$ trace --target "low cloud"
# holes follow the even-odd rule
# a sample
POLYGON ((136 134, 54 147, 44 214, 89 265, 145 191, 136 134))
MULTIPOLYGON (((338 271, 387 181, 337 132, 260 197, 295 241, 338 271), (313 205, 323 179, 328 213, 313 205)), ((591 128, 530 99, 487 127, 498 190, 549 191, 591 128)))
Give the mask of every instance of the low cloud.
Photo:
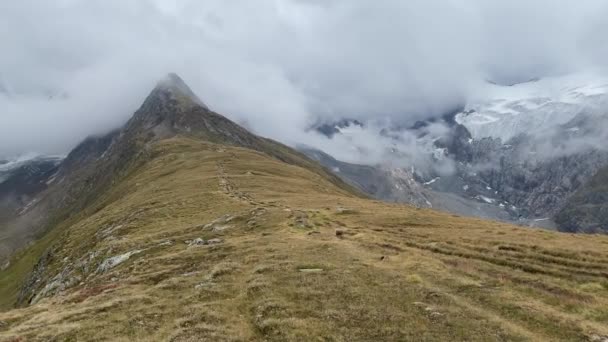
POLYGON ((382 122, 404 125, 442 114, 464 104, 480 81, 487 80, 505 84, 602 65, 608 61, 607 26, 608 4, 601 0, 584 0, 556 6, 554 1, 432 0, 419 1, 309 0, 226 1, 98 0, 7 0, 0 3, 0 40, 3 45, 0 66, 0 156, 26 152, 65 153, 87 135, 101 133, 121 125, 130 117, 160 77, 175 70, 211 108, 263 135, 291 144, 301 143, 323 148, 344 160, 369 163, 391 162, 390 147, 396 143, 406 159, 423 163, 413 137, 404 136, 396 141, 378 134, 382 122), (362 120, 368 128, 331 140, 307 129, 312 123, 348 117, 362 120))

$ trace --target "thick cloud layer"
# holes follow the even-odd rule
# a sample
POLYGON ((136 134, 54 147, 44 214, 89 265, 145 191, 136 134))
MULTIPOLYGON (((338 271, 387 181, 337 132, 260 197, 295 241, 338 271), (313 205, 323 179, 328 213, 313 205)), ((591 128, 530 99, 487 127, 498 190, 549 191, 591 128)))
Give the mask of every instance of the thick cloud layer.
POLYGON ((482 80, 509 83, 591 67, 608 63, 608 3, 602 0, 585 0, 556 4, 554 0, 422 0, 418 1, 316 0, 208 0, 204 1, 132 0, 7 0, 0 3, 0 156, 33 151, 44 153, 64 153, 87 135, 104 132, 125 122, 159 78, 169 71, 177 72, 209 106, 263 135, 287 142, 321 146, 351 161, 378 162, 382 157, 382 149, 388 142, 381 136, 369 133, 359 135, 368 150, 352 149, 348 139, 327 144, 325 138, 305 130, 313 123, 345 117, 407 124, 419 119, 440 114, 462 104, 482 80))

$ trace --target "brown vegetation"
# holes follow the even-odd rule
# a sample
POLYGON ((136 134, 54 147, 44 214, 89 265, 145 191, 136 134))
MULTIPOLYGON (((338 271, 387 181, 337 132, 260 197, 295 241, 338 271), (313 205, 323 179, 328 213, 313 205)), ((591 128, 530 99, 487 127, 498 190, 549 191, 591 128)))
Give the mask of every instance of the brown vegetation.
MULTIPOLYGON (((35 294, 65 269, 73 270, 67 277, 81 280, 53 291, 33 305, 0 313, 0 340, 115 341, 251 341, 319 340, 324 341, 489 341, 593 341, 608 335, 608 237, 565 234, 529 229, 359 198, 309 169, 283 163, 260 153, 245 149, 211 144, 184 138, 176 138, 155 143, 151 157, 78 216, 51 232, 54 236, 31 247, 24 255, 54 251, 35 294), (136 250, 141 251, 106 271, 97 270, 104 260, 136 250), (204 241, 220 238, 213 243, 185 243, 199 238, 204 241)), ((16 264, 0 274, 4 305, 16 299, 16 285, 24 280, 24 268, 16 264)))

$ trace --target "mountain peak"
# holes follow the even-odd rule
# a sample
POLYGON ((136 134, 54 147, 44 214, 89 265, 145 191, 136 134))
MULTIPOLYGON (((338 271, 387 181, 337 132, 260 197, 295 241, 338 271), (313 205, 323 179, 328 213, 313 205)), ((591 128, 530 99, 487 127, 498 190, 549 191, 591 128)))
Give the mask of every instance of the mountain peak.
POLYGON ((154 91, 168 93, 175 99, 181 102, 186 101, 190 101, 208 110, 208 108, 196 95, 184 81, 175 73, 169 73, 158 82, 154 91))

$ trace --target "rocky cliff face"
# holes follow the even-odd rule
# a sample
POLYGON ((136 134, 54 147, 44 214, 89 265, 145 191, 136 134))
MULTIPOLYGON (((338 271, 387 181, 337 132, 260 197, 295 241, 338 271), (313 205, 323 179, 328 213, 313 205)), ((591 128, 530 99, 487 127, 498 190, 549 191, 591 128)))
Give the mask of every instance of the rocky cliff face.
MULTIPOLYGON (((552 79, 540 80, 509 86, 491 84, 464 108, 451 114, 410 125, 387 127, 385 137, 395 136, 395 146, 399 146, 399 135, 416 137, 416 153, 429 155, 418 159, 431 160, 431 166, 413 163, 401 168, 373 165, 373 175, 365 168, 337 167, 335 161, 327 158, 318 159, 325 165, 377 198, 428 206, 461 214, 511 221, 526 225, 556 228, 568 231, 587 231, 586 223, 570 220, 566 226, 563 217, 556 222, 553 217, 564 208, 575 193, 584 187, 608 162, 608 150, 605 143, 608 139, 608 82, 585 75, 573 75, 552 79), (439 172, 436 165, 451 165, 450 172, 439 172), (406 175, 408 186, 403 187, 400 179, 395 174, 406 175), (439 127, 436 135, 426 128, 432 125, 439 127), (384 192, 367 183, 383 184, 384 192)), ((393 164, 399 164, 400 150, 393 155, 393 164)), ((334 134, 339 134, 342 122, 337 122, 334 134)))
MULTIPOLYGON (((435 142, 443 158, 454 160, 454 172, 448 175, 428 174, 419 174, 403 168, 388 168, 381 165, 367 166, 341 163, 330 157, 311 151, 306 152, 340 176, 376 198, 450 211, 458 214, 516 222, 525 225, 562 229, 568 231, 577 231, 575 222, 571 221, 566 227, 561 219, 556 225, 553 218, 576 192, 588 183, 597 172, 608 163, 608 152, 593 148, 551 157, 535 156, 536 141, 523 134, 505 144, 499 139, 489 137, 477 140, 473 139, 466 127, 457 124, 451 127, 450 135, 435 142)), ((580 231, 588 231, 581 222, 580 231)))
POLYGON ((380 167, 347 163, 339 161, 324 152, 314 149, 301 146, 300 150, 312 159, 317 161, 349 183, 366 193, 374 197, 388 201, 402 203, 408 203, 420 207, 430 208, 432 206, 428 199, 429 193, 419 182, 414 179, 414 175, 406 169, 387 169, 380 167))
POLYGON ((603 168, 595 174, 593 178, 583 186, 577 190, 575 194, 567 199, 564 204, 555 217, 555 219, 559 226, 566 231, 575 232, 581 231, 591 233, 604 233, 608 232, 608 168, 603 168))
POLYGON ((52 180, 58 170, 58 165, 61 163, 62 157, 54 157, 37 156, 16 161, 6 161, 0 165, 0 201, 11 198, 16 201, 16 205, 20 207, 26 204, 39 193, 45 189, 52 180))
POLYGON ((43 192, 55 181, 62 158, 58 157, 31 156, 19 158, 15 160, 7 160, 0 164, 0 267, 6 267, 7 263, 6 256, 12 253, 15 249, 14 239, 21 239, 23 235, 22 226, 13 224, 31 208, 36 205, 39 195, 43 192))
MULTIPOLYGON (((454 130, 462 133, 455 136, 447 150, 450 156, 457 161, 457 173, 446 179, 451 182, 461 180, 464 193, 470 196, 482 196, 490 202, 501 203, 514 209, 515 219, 549 219, 560 210, 568 198, 583 185, 602 167, 608 164, 608 153, 592 148, 570 153, 558 154, 554 156, 538 156, 539 143, 532 137, 521 135, 504 144, 500 139, 487 138, 476 140, 467 137, 471 136, 461 127, 454 130), (470 139, 468 143, 461 143, 465 139, 470 139)), ((439 182, 436 190, 450 190, 441 187, 439 182)))

